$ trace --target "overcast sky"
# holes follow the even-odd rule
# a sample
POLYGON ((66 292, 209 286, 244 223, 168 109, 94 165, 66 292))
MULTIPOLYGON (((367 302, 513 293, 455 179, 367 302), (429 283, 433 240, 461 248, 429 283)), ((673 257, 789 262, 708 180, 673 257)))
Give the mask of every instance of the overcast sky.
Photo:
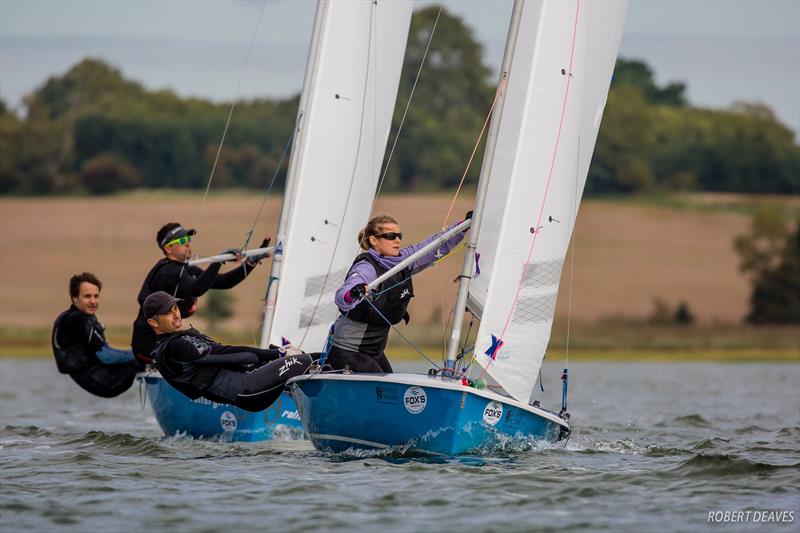
MULTIPOLYGON (((221 101, 233 99, 262 4, 261 0, 79 0, 0 0, 0 94, 12 107, 19 107, 22 96, 40 86, 49 75, 58 75, 86 56, 101 58, 121 69, 124 75, 154 89, 169 88, 184 96, 196 96, 221 101)), ((800 132, 800 0, 671 0, 631 0, 620 56, 646 60, 654 69, 659 82, 678 80, 687 82, 690 101, 697 106, 724 107, 738 100, 764 102, 774 109, 783 123, 800 132)), ((267 0, 240 94, 244 97, 288 96, 300 90, 315 6, 312 0, 267 0)), ((500 63, 512 0, 447 0, 444 7, 464 18, 485 48, 487 62, 496 70, 500 63)), ((436 1, 417 1, 417 5, 439 4, 436 1)))

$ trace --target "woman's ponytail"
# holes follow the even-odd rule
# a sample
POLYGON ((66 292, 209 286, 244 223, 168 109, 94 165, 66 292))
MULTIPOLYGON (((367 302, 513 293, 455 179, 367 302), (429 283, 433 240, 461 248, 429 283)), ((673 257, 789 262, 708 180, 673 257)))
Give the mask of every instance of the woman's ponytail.
POLYGON ((365 251, 369 250, 370 246, 369 239, 371 236, 375 236, 381 234, 380 225, 385 224, 397 224, 397 221, 391 216, 387 214, 381 214, 375 216, 369 220, 366 226, 358 233, 358 242, 360 247, 365 251))

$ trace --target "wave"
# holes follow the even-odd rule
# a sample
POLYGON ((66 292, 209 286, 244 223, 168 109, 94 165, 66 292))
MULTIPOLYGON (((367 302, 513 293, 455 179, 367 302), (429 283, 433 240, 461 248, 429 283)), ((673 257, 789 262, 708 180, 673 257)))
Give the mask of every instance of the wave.
POLYGON ((749 425, 744 427, 734 430, 734 433, 738 435, 759 434, 763 433, 767 433, 771 430, 757 425, 749 425))
POLYGON ((666 420, 653 425, 654 427, 663 428, 672 428, 684 426, 703 428, 709 428, 714 425, 700 414, 691 414, 677 417, 670 420, 666 420))
POLYGON ((720 447, 720 445, 730 443, 730 440, 719 437, 714 437, 712 438, 704 439, 697 442, 691 447, 691 451, 695 451, 713 449, 720 447))
POLYGON ((168 450, 149 437, 140 437, 124 433, 107 434, 101 431, 91 431, 82 435, 76 436, 65 440, 60 443, 61 445, 76 446, 83 448, 96 448, 132 455, 154 456, 165 453, 168 450))
POLYGON ((768 473, 787 470, 800 471, 800 463, 785 465, 778 465, 749 460, 732 454, 712 454, 700 453, 671 469, 689 477, 723 476, 740 475, 759 473, 768 473))
POLYGON ((6 425, 0 434, 1 437, 12 436, 35 438, 50 437, 55 436, 53 432, 49 430, 35 426, 22 426, 6 425))
POLYGON ((800 437, 800 427, 788 427, 775 431, 776 436, 785 437, 800 437))

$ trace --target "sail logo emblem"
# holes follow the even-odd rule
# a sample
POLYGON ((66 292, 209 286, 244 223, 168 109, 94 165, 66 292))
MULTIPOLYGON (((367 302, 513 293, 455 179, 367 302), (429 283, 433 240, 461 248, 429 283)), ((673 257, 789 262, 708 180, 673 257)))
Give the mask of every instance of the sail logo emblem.
POLYGON ((494 401, 490 401, 486 406, 483 413, 483 421, 487 424, 491 426, 495 426, 502 418, 503 414, 503 406, 501 403, 494 401))
POLYGON ((236 417, 231 411, 226 411, 221 414, 220 420, 220 424, 224 432, 232 432, 236 430, 238 422, 236 417))
POLYGON ((407 411, 413 414, 419 414, 424 410, 427 404, 427 397, 425 392, 421 387, 413 386, 407 389, 404 395, 404 405, 407 411))

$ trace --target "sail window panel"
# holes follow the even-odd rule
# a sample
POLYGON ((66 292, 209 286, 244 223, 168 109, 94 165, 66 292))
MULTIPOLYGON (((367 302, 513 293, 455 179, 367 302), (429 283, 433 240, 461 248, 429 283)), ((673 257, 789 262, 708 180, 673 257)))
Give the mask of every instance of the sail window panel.
POLYGON ((557 298, 557 293, 532 296, 520 296, 518 300, 512 316, 512 322, 519 324, 538 323, 543 323, 552 321, 555 310, 557 298))
POLYGON ((298 327, 303 328, 324 324, 328 325, 332 324, 339 315, 339 311, 335 304, 330 302, 326 302, 318 306, 312 305, 303 307, 301 311, 298 327))
POLYGON ((307 278, 305 286, 304 297, 317 296, 321 294, 327 294, 335 291, 342 283, 348 271, 348 268, 344 268, 326 275, 327 274, 318 275, 307 278))
POLYGON ((559 258, 557 259, 528 263, 523 280, 523 287, 535 288, 548 287, 558 287, 562 270, 563 260, 559 258))

